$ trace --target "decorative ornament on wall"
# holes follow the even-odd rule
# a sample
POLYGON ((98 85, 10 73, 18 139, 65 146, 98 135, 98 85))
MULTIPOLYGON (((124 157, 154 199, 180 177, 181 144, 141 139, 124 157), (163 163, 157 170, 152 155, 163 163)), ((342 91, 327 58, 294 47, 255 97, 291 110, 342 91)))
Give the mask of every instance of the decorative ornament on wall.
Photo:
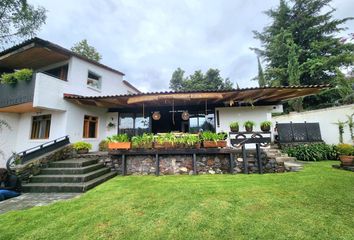
POLYGON ((152 114, 153 121, 154 120, 160 120, 161 116, 160 112, 156 111, 152 114))
POLYGON ((188 111, 183 111, 182 116, 181 114, 182 119, 186 121, 189 120, 190 115, 189 115, 188 111))

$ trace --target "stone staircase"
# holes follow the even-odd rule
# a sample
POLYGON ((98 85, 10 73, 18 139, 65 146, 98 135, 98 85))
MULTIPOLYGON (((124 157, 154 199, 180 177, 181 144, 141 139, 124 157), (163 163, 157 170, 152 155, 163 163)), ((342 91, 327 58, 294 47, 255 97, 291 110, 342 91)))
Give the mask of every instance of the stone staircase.
POLYGON ((116 174, 99 162, 98 157, 80 157, 49 163, 49 167, 41 169, 40 174, 32 177, 29 183, 21 185, 23 192, 84 192, 94 187, 115 176, 116 174))
POLYGON ((299 171, 303 169, 303 164, 297 161, 298 160, 294 157, 289 157, 288 154, 284 153, 282 153, 280 149, 275 145, 273 146, 272 144, 271 148, 267 149, 263 149, 266 154, 268 159, 275 159, 277 163, 283 163, 286 170, 289 171, 299 171))

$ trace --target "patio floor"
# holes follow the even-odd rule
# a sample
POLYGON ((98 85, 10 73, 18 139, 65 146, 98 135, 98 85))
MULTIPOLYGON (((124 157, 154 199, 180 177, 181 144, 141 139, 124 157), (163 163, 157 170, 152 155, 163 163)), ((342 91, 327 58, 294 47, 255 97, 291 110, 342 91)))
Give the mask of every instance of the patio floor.
POLYGON ((30 208, 36 206, 41 206, 46 205, 62 200, 70 199, 78 196, 82 193, 24 193, 18 197, 9 199, 4 201, 0 202, 0 214, 2 214, 12 210, 21 210, 30 208))

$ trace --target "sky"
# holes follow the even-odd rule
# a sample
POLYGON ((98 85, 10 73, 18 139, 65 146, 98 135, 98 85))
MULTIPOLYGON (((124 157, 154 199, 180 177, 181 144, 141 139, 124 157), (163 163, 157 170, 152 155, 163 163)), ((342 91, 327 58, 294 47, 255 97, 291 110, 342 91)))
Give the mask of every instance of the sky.
MULTIPOLYGON (((168 90, 172 73, 179 67, 186 71, 186 76, 197 70, 206 71, 210 68, 218 68, 224 78, 228 77, 236 87, 236 83, 241 87, 248 87, 257 86, 257 82, 250 80, 257 75, 257 57, 250 47, 259 47, 259 41, 253 38, 253 30, 261 31, 263 27, 270 24, 270 20, 263 12, 278 5, 279 0, 152 0, 62 0, 58 1, 46 0, 29 0, 29 3, 42 6, 47 9, 47 20, 37 36, 68 48, 83 39, 87 39, 90 45, 94 46, 103 56, 102 63, 125 73, 125 79, 142 91, 159 91, 168 90)), ((334 15, 335 19, 354 16, 354 0, 333 0, 331 6, 337 9, 334 15)), ((349 28, 343 35, 354 31, 354 20, 344 25, 349 28)))

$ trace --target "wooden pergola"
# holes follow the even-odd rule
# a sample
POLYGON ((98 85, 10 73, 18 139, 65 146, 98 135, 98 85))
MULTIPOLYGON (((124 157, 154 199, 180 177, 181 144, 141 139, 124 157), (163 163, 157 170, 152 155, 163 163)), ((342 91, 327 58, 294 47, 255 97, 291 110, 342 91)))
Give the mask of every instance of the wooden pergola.
POLYGON ((249 88, 228 90, 206 91, 162 92, 143 93, 107 96, 83 96, 72 94, 64 94, 64 98, 77 104, 119 109, 134 109, 143 105, 146 107, 161 107, 174 105, 175 106, 187 106, 194 105, 196 106, 208 104, 210 106, 225 106, 250 105, 268 105, 280 103, 282 101, 305 96, 316 94, 322 90, 331 87, 328 85, 310 85, 308 86, 296 86, 274 87, 269 87, 249 88))

